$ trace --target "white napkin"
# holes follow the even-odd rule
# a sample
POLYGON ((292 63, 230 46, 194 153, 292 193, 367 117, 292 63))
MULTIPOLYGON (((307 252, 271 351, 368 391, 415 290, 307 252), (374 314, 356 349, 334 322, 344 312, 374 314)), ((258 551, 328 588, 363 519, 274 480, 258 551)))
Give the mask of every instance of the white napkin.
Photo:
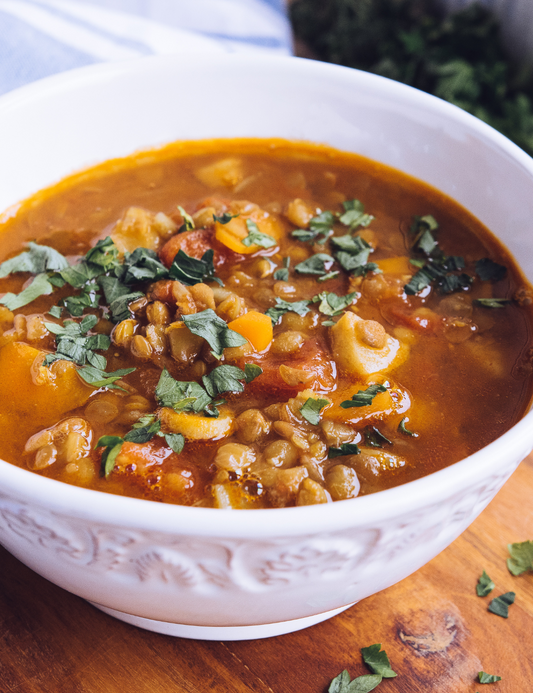
POLYGON ((291 54, 291 34, 284 0, 0 0, 0 94, 37 79, 69 69, 103 61, 126 59, 146 55, 186 52, 202 52, 268 51, 279 54, 291 54))

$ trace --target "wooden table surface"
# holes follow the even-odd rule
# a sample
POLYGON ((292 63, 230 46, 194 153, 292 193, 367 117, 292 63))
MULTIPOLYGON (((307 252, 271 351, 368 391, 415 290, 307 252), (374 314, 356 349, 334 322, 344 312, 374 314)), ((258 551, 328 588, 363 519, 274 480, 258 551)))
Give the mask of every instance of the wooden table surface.
POLYGON ((399 677, 382 681, 377 693, 461 693, 465 692, 524 693, 533 689, 533 572, 515 578, 506 570, 507 544, 533 538, 533 457, 529 457, 470 529, 430 563, 404 581, 360 603, 331 620, 296 633, 263 640, 236 642, 207 642, 179 639, 144 631, 110 618, 80 599, 39 577, 0 547, 0 693, 165 693, 184 692, 325 693, 332 678, 346 667, 352 676, 367 673, 359 649, 379 641, 387 652, 399 677), (507 620, 486 611, 491 597, 511 590, 517 594, 507 620), (474 585, 484 568, 497 586, 488 599, 477 598, 474 585), (501 676, 503 680, 486 689, 475 682, 480 670, 501 676))

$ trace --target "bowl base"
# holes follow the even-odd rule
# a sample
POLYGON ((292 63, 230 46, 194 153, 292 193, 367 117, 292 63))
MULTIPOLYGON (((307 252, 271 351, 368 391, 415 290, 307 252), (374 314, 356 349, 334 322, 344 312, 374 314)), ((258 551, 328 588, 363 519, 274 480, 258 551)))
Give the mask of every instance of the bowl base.
POLYGON ((109 608, 94 602, 89 602, 98 609, 118 619, 135 626, 162 634, 191 639, 221 641, 232 641, 258 639, 276 636, 300 630, 328 619, 353 606, 353 603, 348 605, 312 616, 286 621, 258 625, 240 626, 200 626, 181 624, 155 620, 142 617, 109 608))

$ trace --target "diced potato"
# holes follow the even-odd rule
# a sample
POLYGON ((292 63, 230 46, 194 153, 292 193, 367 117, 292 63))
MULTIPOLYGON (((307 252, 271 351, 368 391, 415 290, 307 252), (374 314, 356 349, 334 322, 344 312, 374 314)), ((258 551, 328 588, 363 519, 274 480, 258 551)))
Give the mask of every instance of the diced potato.
POLYGON ((234 157, 229 157, 200 168, 195 171, 195 176, 208 187, 225 187, 230 188, 235 186, 242 181, 244 177, 244 173, 242 161, 238 158, 234 157))
POLYGON ((130 207, 125 213, 122 219, 118 221, 113 230, 111 236, 120 253, 133 252, 136 248, 141 247, 158 250, 163 239, 178 228, 171 219, 162 213, 154 214, 138 207, 130 207))
POLYGON ((3 410, 13 426, 27 426, 35 430, 45 428, 54 424, 66 413, 85 404, 94 390, 83 382, 78 375, 74 364, 69 361, 57 361, 48 368, 41 365, 43 356, 43 352, 24 343, 12 342, 0 350, 0 398, 3 403, 3 410))
POLYGON ((187 440, 214 440, 230 436, 234 429, 234 420, 232 415, 222 413, 218 418, 209 418, 199 414, 183 412, 177 412, 170 408, 163 408, 161 412, 161 419, 163 430, 175 433, 181 433, 187 440))
POLYGON ((341 371, 353 374, 363 378, 376 373, 384 373, 396 368, 405 361, 409 353, 409 349, 406 344, 402 344, 396 339, 385 333, 384 344, 381 348, 371 346, 365 332, 372 334, 373 330, 365 330, 365 323, 374 323, 374 321, 365 321, 354 313, 346 312, 331 330, 334 358, 341 371))

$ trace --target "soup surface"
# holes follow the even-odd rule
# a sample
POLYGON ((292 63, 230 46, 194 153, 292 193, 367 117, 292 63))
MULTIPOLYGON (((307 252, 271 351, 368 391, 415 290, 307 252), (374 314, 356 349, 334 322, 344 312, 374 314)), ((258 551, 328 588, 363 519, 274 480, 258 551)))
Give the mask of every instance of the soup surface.
POLYGON ((0 274, 0 452, 4 459, 45 476, 102 491, 179 504, 227 508, 262 508, 322 503, 351 498, 401 484, 456 462, 494 440, 520 419, 532 399, 532 291, 501 244, 471 215, 431 187, 375 162, 320 146, 274 140, 229 140, 184 143, 114 161, 74 176, 4 214, 0 274))

